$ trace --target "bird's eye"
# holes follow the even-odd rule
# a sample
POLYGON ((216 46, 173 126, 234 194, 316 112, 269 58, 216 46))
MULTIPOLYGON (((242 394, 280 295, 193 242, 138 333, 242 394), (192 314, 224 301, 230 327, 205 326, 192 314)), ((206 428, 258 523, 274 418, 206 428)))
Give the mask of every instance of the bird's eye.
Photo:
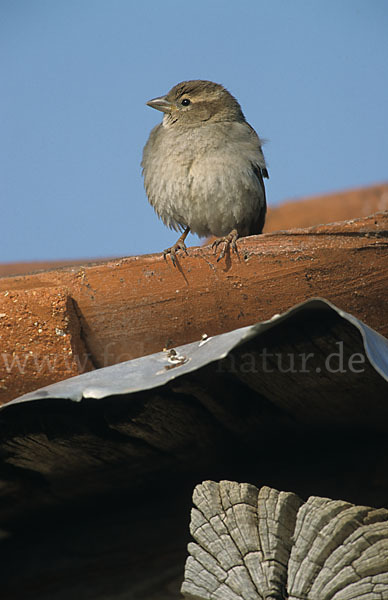
POLYGON ((183 99, 181 103, 183 106, 187 106, 190 105, 190 100, 188 98, 184 98, 186 99, 183 99))

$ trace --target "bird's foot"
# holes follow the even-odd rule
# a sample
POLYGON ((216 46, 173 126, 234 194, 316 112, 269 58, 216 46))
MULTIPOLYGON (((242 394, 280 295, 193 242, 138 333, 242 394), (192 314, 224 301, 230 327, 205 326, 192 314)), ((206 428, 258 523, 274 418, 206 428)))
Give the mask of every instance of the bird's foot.
POLYGON ((165 249, 163 252, 163 256, 165 260, 167 259, 167 255, 170 255, 173 265, 176 266, 176 254, 178 250, 180 250, 184 251, 186 255, 188 255, 187 248, 183 240, 178 239, 178 240, 174 245, 169 248, 165 249))
POLYGON ((217 255, 218 245, 223 244, 220 254, 217 259, 217 262, 221 260, 225 255, 226 251, 230 248, 238 255, 237 244, 238 234, 237 230, 234 229, 226 236, 221 237, 217 239, 212 243, 212 247, 214 250, 214 255, 217 255))
POLYGON ((185 230, 174 245, 164 250, 163 255, 165 261, 168 254, 169 254, 172 262, 175 267, 176 265, 176 253, 179 249, 183 251, 188 255, 186 246, 184 242, 190 230, 187 226, 185 230))

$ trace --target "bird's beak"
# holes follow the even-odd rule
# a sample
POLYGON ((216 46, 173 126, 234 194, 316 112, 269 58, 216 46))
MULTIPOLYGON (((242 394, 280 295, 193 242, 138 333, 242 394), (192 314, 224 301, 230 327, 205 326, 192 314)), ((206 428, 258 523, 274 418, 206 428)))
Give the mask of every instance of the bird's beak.
POLYGON ((173 104, 167 100, 166 99, 165 97, 159 97, 151 100, 146 103, 149 106, 165 113, 170 113, 173 107, 173 104))

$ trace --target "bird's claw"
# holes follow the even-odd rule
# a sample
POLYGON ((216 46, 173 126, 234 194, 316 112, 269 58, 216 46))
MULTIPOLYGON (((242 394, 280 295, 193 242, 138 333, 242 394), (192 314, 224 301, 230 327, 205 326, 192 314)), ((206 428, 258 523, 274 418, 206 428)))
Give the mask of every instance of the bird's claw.
POLYGON ((227 251, 230 247, 238 256, 237 241, 238 236, 237 231, 233 231, 226 236, 216 239, 212 244, 212 249, 214 249, 214 255, 218 254, 217 253, 218 247, 220 244, 224 244, 219 256, 218 255, 217 262, 223 259, 227 251))
POLYGON ((187 248, 184 242, 179 240, 174 244, 174 245, 169 248, 165 249, 163 252, 163 256, 166 261, 167 259, 167 255, 170 255, 173 265, 176 266, 176 254, 178 250, 180 250, 184 251, 186 255, 188 255, 187 248))

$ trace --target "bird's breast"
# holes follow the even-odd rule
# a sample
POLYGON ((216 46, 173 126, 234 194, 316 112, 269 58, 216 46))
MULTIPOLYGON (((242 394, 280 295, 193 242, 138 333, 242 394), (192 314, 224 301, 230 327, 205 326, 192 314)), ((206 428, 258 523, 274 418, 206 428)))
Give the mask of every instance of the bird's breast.
POLYGON ((253 147, 246 147, 226 134, 225 129, 200 127, 184 131, 159 130, 160 134, 150 150, 145 148, 143 162, 145 185, 149 200, 166 225, 175 229, 190 226, 191 230, 201 236, 212 234, 225 235, 238 226, 245 230, 250 229, 247 225, 264 203, 263 191, 252 167, 252 159, 257 161, 257 149, 253 147))

